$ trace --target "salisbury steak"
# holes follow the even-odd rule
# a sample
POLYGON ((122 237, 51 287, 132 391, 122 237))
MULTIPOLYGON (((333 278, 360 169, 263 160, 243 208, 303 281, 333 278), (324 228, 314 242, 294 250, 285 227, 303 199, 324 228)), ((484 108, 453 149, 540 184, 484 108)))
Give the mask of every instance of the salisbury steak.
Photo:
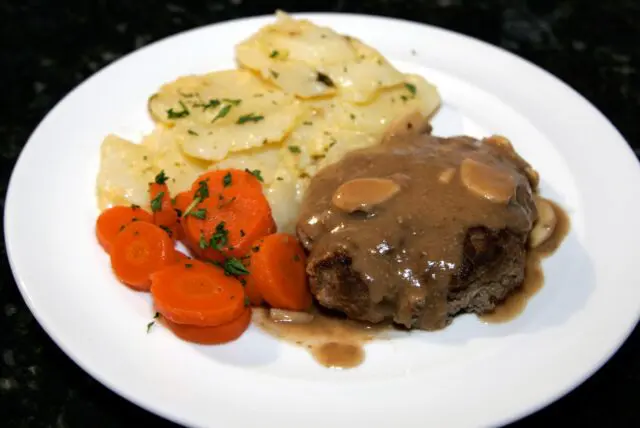
POLYGON ((463 312, 483 313, 491 310, 512 291, 522 285, 525 273, 526 241, 537 215, 532 195, 537 185, 537 175, 526 162, 519 157, 505 139, 497 137, 479 141, 468 137, 444 138, 423 135, 399 135, 378 146, 353 152, 341 161, 322 170, 312 179, 304 200, 297 230, 299 238, 309 253, 307 269, 312 292, 321 305, 344 312, 350 318, 374 322, 390 319, 409 328, 432 330, 445 327, 454 315, 463 312))

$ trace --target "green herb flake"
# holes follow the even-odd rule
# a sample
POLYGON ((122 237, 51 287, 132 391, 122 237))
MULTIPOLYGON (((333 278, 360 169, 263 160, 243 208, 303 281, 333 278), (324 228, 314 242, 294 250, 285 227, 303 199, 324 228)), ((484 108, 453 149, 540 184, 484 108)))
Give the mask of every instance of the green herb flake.
POLYGON ((232 276, 246 275, 250 273, 239 259, 235 258, 229 258, 225 260, 223 267, 225 274, 232 276))
POLYGON ((284 179, 284 178, 279 176, 275 178, 277 179, 275 180, 279 181, 283 181, 284 179))
POLYGON ((203 233, 201 233, 199 241, 199 246, 201 249, 205 249, 208 247, 208 243, 206 239, 205 238, 203 233))
POLYGON ((270 58, 274 58, 278 56, 279 55, 279 51, 275 50, 272 50, 269 56, 270 58))
POLYGON ((252 251, 254 252, 258 252, 260 251, 260 247, 256 245, 257 246, 252 247, 252 251))
POLYGON ((352 113, 350 115, 351 120, 355 120, 356 119, 356 115, 352 113))
POLYGON ((305 121, 304 120, 303 125, 308 126, 312 126, 313 124, 313 122, 309 121, 305 121))
POLYGON ((209 197, 209 191, 207 181, 203 180, 198 183, 198 188, 194 194, 194 196, 202 201, 208 197, 209 197))
POLYGON ((317 75, 316 79, 317 81, 322 83, 329 87, 333 87, 335 86, 333 82, 329 76, 321 72, 318 72, 317 75))
POLYGON ((190 212, 188 215, 195 217, 201 220, 204 220, 206 217, 207 212, 206 209, 202 208, 190 212))
POLYGON ((181 101, 179 101, 180 106, 181 104, 182 110, 178 111, 177 111, 172 108, 168 109, 167 112, 167 117, 170 119, 176 119, 185 117, 189 115, 190 113, 188 109, 185 104, 181 101))
POLYGON ((119 229, 119 232, 123 231, 125 229, 126 225, 121 225, 119 229))
POLYGON ((221 100, 225 103, 230 104, 234 106, 238 106, 242 101, 241 99, 234 99, 224 98, 221 100))
POLYGON ((274 79, 278 79, 278 78, 280 74, 277 72, 271 69, 269 69, 269 71, 271 75, 274 79))
POLYGON ((155 323, 155 320, 159 318, 160 315, 159 312, 156 312, 154 316, 152 321, 147 324, 147 326, 146 330, 147 334, 151 331, 151 329, 155 323))
POLYGON ((213 123, 217 120, 223 118, 228 115, 228 114, 232 107, 232 105, 228 104, 225 105, 225 106, 220 109, 216 116, 212 119, 211 123, 213 123))
POLYGON ((191 129, 188 129, 187 131, 189 135, 198 136, 199 134, 191 129))
POLYGON ((142 208, 139 205, 135 204, 131 204, 131 209, 136 210, 142 208))
POLYGON ((223 185, 225 188, 231 186, 232 182, 232 176, 230 172, 228 172, 223 178, 223 185))
POLYGON ((405 83, 405 88, 414 96, 416 95, 417 91, 417 89, 415 85, 410 83, 405 83))
POLYGON ((253 170, 245 169, 245 173, 246 172, 252 175, 257 178, 260 182, 264 182, 264 180, 261 174, 261 171, 257 169, 253 170))
POLYGON ((244 230, 242 228, 240 231, 240 237, 244 237, 246 234, 244 230))
POLYGON ((216 99, 210 99, 206 104, 202 104, 199 106, 202 106, 204 112, 205 111, 210 108, 212 109, 217 107, 221 104, 220 100, 216 99))
POLYGON ((298 254, 295 254, 293 258, 294 261, 297 262, 301 260, 301 259, 298 254))
POLYGON ((244 299, 244 303, 245 307, 251 306, 250 305, 250 300, 248 296, 245 296, 244 299))
POLYGON ((185 268, 187 268, 188 269, 193 267, 194 266, 190 263, 186 263, 184 264, 185 268))
POLYGON ((222 250, 224 246, 228 245, 228 237, 229 231, 225 227, 225 222, 221 221, 216 227, 216 229, 210 240, 209 246, 217 250, 222 250))
POLYGON ((152 212, 157 212, 161 210, 162 208, 162 199, 165 193, 164 192, 160 192, 156 197, 151 200, 151 208, 152 212))
POLYGON ((288 150, 292 153, 297 154, 301 153, 301 150, 299 146, 295 145, 290 145, 292 146, 288 146, 288 150))
POLYGON ((165 174, 164 170, 161 170, 155 177, 154 181, 155 183, 160 185, 165 184, 168 179, 167 175, 165 174))
POLYGON ((236 123, 239 124, 243 124, 249 122, 258 122, 264 119, 264 116, 260 115, 257 115, 253 113, 249 113, 251 114, 244 115, 239 117, 236 123))

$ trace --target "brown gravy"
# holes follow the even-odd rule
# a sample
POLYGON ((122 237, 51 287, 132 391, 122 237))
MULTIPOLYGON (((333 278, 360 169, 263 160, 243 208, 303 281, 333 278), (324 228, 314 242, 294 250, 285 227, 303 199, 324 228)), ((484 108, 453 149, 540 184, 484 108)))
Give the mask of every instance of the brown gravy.
POLYGON ((570 221, 566 212, 556 203, 548 199, 545 199, 550 203, 554 210, 557 220, 557 224, 551 237, 537 248, 528 252, 525 273, 525 278, 521 288, 513 293, 492 312, 478 316, 483 321, 489 323, 503 323, 511 320, 515 318, 523 312, 530 298, 534 296, 542 287, 544 283, 544 275, 541 264, 542 259, 549 256, 555 252, 562 242, 568 233, 570 225, 570 221))
POLYGON ((375 325, 347 319, 343 316, 331 314, 314 307, 311 312, 315 315, 312 322, 305 324, 298 324, 275 322, 270 318, 268 309, 260 308, 254 310, 253 320, 261 328, 268 333, 286 341, 304 347, 311 353, 315 360, 324 366, 336 368, 351 368, 359 365, 365 360, 364 344, 381 336, 380 333, 387 328, 388 324, 382 325, 375 325))

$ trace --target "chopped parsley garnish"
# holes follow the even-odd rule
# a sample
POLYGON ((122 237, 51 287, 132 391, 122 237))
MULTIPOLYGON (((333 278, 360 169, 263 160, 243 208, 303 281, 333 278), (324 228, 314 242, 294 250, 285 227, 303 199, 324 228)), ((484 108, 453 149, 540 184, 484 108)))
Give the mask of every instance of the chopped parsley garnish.
POLYGON ((119 229, 119 232, 123 231, 125 229, 126 225, 121 225, 119 229))
POLYGON ((228 104, 226 105, 220 109, 216 116, 212 119, 211 123, 215 122, 217 120, 223 118, 228 114, 232 107, 232 105, 228 104))
POLYGON ((149 333, 152 327, 155 323, 155 320, 159 318, 160 315, 159 312, 156 312, 154 316, 152 321, 147 324, 147 333, 149 333))
POLYGON ((278 56, 279 55, 279 51, 275 50, 272 50, 269 56, 271 57, 269 58, 274 58, 278 56))
POLYGON ((277 72, 271 69, 269 69, 270 74, 271 74, 274 79, 278 79, 278 78, 280 74, 277 72))
POLYGON ((196 132, 190 129, 187 130, 188 134, 195 136, 196 136, 200 135, 196 132))
POLYGON ((333 87, 335 86, 333 82, 329 76, 321 72, 318 72, 317 75, 316 80, 324 84, 329 87, 333 87))
POLYGON ((161 170, 155 177, 154 182, 155 180, 155 183, 160 185, 165 184, 168 178, 165 173, 164 170, 161 170))
POLYGON ((239 124, 243 124, 249 122, 258 122, 264 119, 264 116, 260 115, 257 115, 253 113, 248 113, 250 114, 244 115, 239 117, 236 123, 239 124))
POLYGON ((203 111, 205 111, 210 108, 214 108, 218 107, 221 103, 220 100, 216 99, 211 99, 205 104, 201 104, 203 111))
POLYGON ((244 303, 245 307, 251 306, 250 305, 250 300, 248 296, 245 296, 244 299, 244 303))
POLYGON ((252 251, 254 252, 258 252, 260 251, 260 247, 258 246, 254 246, 253 248, 252 246, 252 251))
POLYGON ((405 88, 414 96, 416 95, 417 89, 415 85, 410 83, 405 83, 405 88))
POLYGON ((260 182, 264 182, 264 180, 261 174, 261 171, 257 169, 253 170, 245 169, 245 173, 246 172, 252 175, 257 178, 260 182))
POLYGON ((200 199, 202 201, 208 197, 209 197, 209 191, 207 183, 204 179, 198 183, 198 188, 194 194, 195 197, 200 199))
POLYGON ((194 207, 199 203, 205 200, 209 195, 209 191, 207 183, 205 180, 198 182, 199 187, 194 194, 194 198, 193 200, 184 211, 183 216, 185 217, 190 214, 194 207))
POLYGON ((222 101, 228 104, 230 104, 234 106, 238 106, 242 101, 241 99, 235 99, 223 98, 222 101))
POLYGON ((184 264, 185 268, 192 268, 193 265, 190 263, 186 263, 184 264))
POLYGON ((293 258, 294 261, 297 262, 301 260, 298 254, 295 254, 293 258))
POLYGON ((232 178, 231 173, 227 173, 223 178, 223 186, 225 187, 229 187, 232 183, 232 178))
POLYGON ((233 276, 246 275, 250 273, 239 259, 235 258, 229 258, 225 260, 223 267, 225 274, 233 276))
POLYGON ((168 109, 167 112, 167 117, 170 119, 176 119, 185 117, 189 115, 190 113, 188 109, 185 104, 181 101, 179 101, 180 106, 181 104, 182 110, 178 111, 176 111, 172 108, 168 109))
POLYGON ((292 153, 296 154, 301 153, 301 150, 299 146, 295 145, 290 145, 292 146, 288 146, 288 150, 292 153))
POLYGON ((228 237, 229 231, 225 227, 225 222, 221 221, 216 227, 216 229, 210 240, 209 246, 214 249, 218 250, 222 250, 224 246, 228 245, 228 237))
POLYGON ((355 114, 351 113, 350 116, 351 120, 355 120, 356 118, 355 114))
POLYGON ((275 178, 279 181, 283 181, 284 179, 285 178, 279 176, 275 178))
POLYGON ((242 228, 240 231, 240 236, 243 237, 247 234, 245 232, 242 228))
POLYGON ((408 101, 409 98, 405 95, 401 95, 400 97, 404 102, 408 101))
POLYGON ((151 200, 151 208, 152 212, 157 212, 161 210, 162 208, 162 199, 165 193, 164 192, 160 192, 156 197, 151 200))
POLYGON ((204 220, 206 217, 207 212, 206 209, 202 208, 190 212, 188 215, 195 217, 199 219, 204 220))
POLYGON ((313 124, 313 122, 309 121, 305 121, 304 120, 303 125, 308 126, 314 125, 313 124))
POLYGON ((206 249, 208 245, 208 243, 205 238, 203 233, 201 233, 199 241, 199 247, 202 249, 206 249))
POLYGON ((139 205, 135 204, 131 204, 131 208, 134 210, 142 208, 139 205))

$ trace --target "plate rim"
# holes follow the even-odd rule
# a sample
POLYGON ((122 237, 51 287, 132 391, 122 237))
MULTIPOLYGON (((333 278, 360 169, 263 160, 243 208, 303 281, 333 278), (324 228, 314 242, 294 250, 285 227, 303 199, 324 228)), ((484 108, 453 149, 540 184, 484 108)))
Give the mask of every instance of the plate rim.
MULTIPOLYGON (((200 26, 167 36, 126 54, 91 75, 74 87, 54 105, 40 121, 28 138, 13 167, 6 194, 4 223, 7 258, 20 293, 30 311, 43 329, 59 348, 76 364, 92 377, 114 392, 143 409, 178 423, 187 423, 188 419, 165 411, 117 386, 101 374, 99 368, 91 366, 77 356, 73 349, 65 343, 63 339, 54 333, 51 323, 44 323, 42 310, 37 311, 37 305, 32 299, 25 281, 18 271, 12 255, 10 235, 15 234, 11 230, 11 216, 6 215, 15 209, 8 209, 15 204, 15 172, 21 168, 31 141, 43 124, 49 120, 53 113, 77 91, 99 75, 107 73, 119 63, 149 49, 154 49, 159 45, 169 40, 179 38, 187 34, 220 26, 247 24, 273 19, 274 14, 266 14, 227 20, 200 26)), ((295 18, 322 19, 370 19, 385 22, 392 22, 443 33, 446 35, 465 39, 467 43, 480 44, 502 55, 507 55, 511 61, 521 62, 541 72, 570 91, 573 96, 579 98, 582 104, 589 107, 602 121, 626 143, 627 155, 635 159, 636 167, 640 166, 632 149, 624 137, 605 115, 588 100, 571 86, 543 68, 530 61, 500 47, 462 33, 429 24, 378 15, 323 12, 291 13, 295 18)), ((600 369, 618 350, 625 342, 640 320, 640 313, 636 313, 635 322, 626 327, 617 345, 603 353, 598 363, 567 387, 557 389, 557 393, 542 401, 528 407, 526 412, 501 418, 500 423, 509 423, 527 416, 550 404, 579 386, 600 369)))

